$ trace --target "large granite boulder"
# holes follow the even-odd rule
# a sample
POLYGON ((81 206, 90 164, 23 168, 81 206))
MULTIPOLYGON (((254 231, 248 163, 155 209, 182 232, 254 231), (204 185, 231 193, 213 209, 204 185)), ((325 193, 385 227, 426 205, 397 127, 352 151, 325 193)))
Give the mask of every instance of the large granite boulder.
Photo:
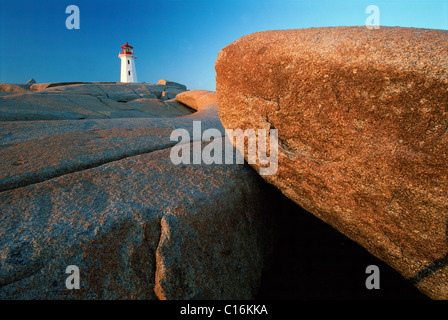
MULTIPOLYGON (((424 29, 382 27, 376 31, 362 27, 329 27, 294 30, 260 32, 243 37, 227 46, 219 53, 216 65, 217 93, 220 119, 226 129, 278 129, 278 172, 262 177, 280 189, 283 193, 304 208, 363 246, 370 252, 393 267, 428 296, 435 299, 448 299, 448 160, 448 31, 424 29)), ((252 165, 260 171, 260 162, 252 165)))
MULTIPOLYGON (((261 284, 261 276, 270 259, 273 235, 272 205, 278 202, 269 187, 248 164, 172 164, 172 151, 179 141, 170 139, 174 129, 183 129, 195 138, 194 123, 201 122, 199 142, 191 142, 192 158, 211 143, 225 144, 224 129, 219 121, 216 103, 185 116, 168 118, 139 118, 21 121, 0 122, 0 299, 249 299, 255 296, 261 284), (78 266, 80 273, 80 289, 66 289, 67 266, 78 266), (202 141, 202 131, 215 128, 222 135, 211 141, 202 141), (202 144, 200 150, 193 147, 198 143, 202 144)), ((106 95, 97 85, 69 88, 91 93, 83 95, 70 95, 74 101, 80 96, 106 95)), ((60 94, 47 91, 44 95, 60 94)))

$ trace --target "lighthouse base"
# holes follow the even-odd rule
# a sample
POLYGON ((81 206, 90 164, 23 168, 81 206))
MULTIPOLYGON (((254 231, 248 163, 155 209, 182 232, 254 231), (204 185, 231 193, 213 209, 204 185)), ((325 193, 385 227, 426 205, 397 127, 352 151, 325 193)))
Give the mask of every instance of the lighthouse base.
POLYGON ((120 82, 129 83, 134 83, 138 82, 137 77, 137 75, 135 65, 135 60, 137 57, 133 55, 125 54, 119 54, 119 56, 118 56, 121 60, 121 73, 120 82))

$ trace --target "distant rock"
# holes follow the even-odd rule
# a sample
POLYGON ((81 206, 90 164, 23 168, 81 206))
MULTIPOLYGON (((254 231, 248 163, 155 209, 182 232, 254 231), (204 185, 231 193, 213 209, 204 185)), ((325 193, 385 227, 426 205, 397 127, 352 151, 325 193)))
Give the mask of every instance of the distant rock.
POLYGON ((187 89, 187 87, 185 85, 174 82, 162 79, 158 81, 157 85, 160 85, 165 86, 171 88, 176 88, 182 91, 186 91, 187 89))
POLYGON ((0 89, 9 92, 0 94, 0 121, 49 120, 92 119, 124 118, 137 117, 175 117, 190 114, 194 111, 187 108, 173 107, 173 104, 161 100, 172 100, 182 90, 168 86, 137 83, 71 83, 27 84, 29 89, 15 85, 5 84, 0 85, 0 89), (169 99, 162 99, 162 92, 168 92, 169 99), (8 94, 10 92, 19 92, 16 94, 8 94))
POLYGON ((216 93, 212 91, 202 90, 192 90, 190 91, 186 91, 178 94, 176 97, 177 100, 193 109, 197 110, 201 110, 202 108, 211 104, 217 102, 216 93))
POLYGON ((187 90, 186 86, 175 82, 164 80, 163 79, 158 81, 157 85, 162 86, 163 86, 163 91, 162 91, 160 99, 165 101, 175 99, 177 95, 178 94, 187 90))
POLYGON ((29 88, 29 85, 23 84, 15 84, 1 83, 0 86, 0 93, 3 92, 27 92, 29 88))
POLYGON ((277 129, 279 138, 279 166, 277 174, 263 177, 304 208, 363 246, 370 252, 390 265, 432 299, 448 299, 448 195, 448 51, 448 31, 424 29, 382 27, 378 30, 370 30, 364 27, 329 27, 292 30, 260 32, 243 37, 229 45, 220 52, 216 63, 218 100, 220 119, 226 129, 277 129))
POLYGON ((33 85, 32 83, 29 89, 30 91, 34 92, 42 90, 46 88, 51 84, 49 83, 34 83, 33 85))

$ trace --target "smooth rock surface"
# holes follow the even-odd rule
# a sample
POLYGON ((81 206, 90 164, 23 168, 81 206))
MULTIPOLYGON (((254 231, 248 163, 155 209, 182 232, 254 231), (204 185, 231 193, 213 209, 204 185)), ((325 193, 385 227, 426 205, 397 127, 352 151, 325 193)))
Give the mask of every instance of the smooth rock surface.
POLYGON ((67 83, 53 83, 45 84, 29 83, 22 85, 0 84, 0 112, 0 121, 56 120, 125 118, 158 117, 176 117, 190 114, 194 111, 179 104, 175 105, 162 100, 174 99, 176 95, 185 90, 179 89, 180 85, 175 83, 163 85, 156 85, 141 83, 82 83, 71 82, 67 83))
POLYGON ((434 299, 448 299, 448 195, 448 42, 448 31, 424 29, 382 27, 378 30, 370 30, 364 27, 339 27, 260 32, 243 37, 229 45, 220 52, 216 63, 218 104, 220 119, 226 129, 278 129, 279 143, 279 166, 277 174, 263 177, 301 206, 363 246, 374 255, 389 264, 424 293, 434 299))
POLYGON ((216 109, 211 108, 200 113, 194 113, 191 117, 185 118, 162 119, 144 118, 118 119, 101 120, 95 119, 84 120, 50 121, 3 122, 0 128, 0 164, 2 168, 0 172, 0 191, 7 190, 46 180, 61 175, 131 156, 171 147, 178 142, 170 140, 170 133, 177 128, 187 129, 192 137, 193 121, 201 121, 202 130, 213 128, 223 131, 216 109))

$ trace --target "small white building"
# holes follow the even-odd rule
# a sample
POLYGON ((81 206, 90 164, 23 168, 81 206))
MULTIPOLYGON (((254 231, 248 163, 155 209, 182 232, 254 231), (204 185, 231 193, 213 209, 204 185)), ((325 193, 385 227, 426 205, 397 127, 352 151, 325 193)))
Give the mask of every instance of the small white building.
POLYGON ((138 82, 135 64, 135 60, 137 57, 133 55, 133 47, 127 44, 129 43, 127 41, 126 44, 122 46, 121 45, 122 51, 118 56, 121 60, 121 75, 120 82, 124 82, 129 83, 138 82))

